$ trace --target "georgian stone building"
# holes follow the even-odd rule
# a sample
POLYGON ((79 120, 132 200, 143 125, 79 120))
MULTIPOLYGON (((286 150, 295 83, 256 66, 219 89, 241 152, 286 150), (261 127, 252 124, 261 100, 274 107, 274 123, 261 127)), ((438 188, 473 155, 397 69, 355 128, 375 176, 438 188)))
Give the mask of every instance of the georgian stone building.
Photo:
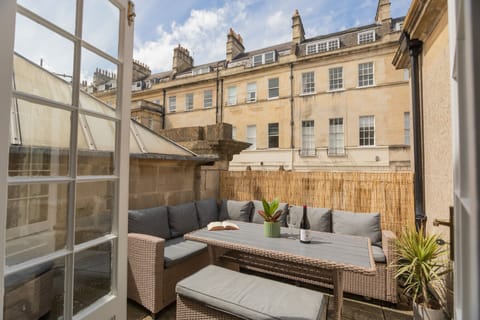
MULTIPOLYGON (((188 49, 178 46, 174 51, 172 70, 135 79, 132 88, 133 117, 155 130, 228 123, 233 126, 233 138, 251 143, 250 148, 235 156, 230 164, 230 170, 279 170, 346 170, 387 171, 410 170, 410 102, 408 70, 397 70, 390 64, 397 49, 403 18, 391 18, 389 0, 379 0, 376 15, 372 24, 314 37, 307 37, 298 10, 292 16, 292 39, 288 42, 248 52, 244 48, 244 39, 232 29, 228 31, 225 60, 195 66, 188 49), (153 103, 157 104, 160 112, 153 112, 153 108, 143 108, 153 103)), ((98 90, 96 96, 108 102, 113 99, 112 90, 98 90)))

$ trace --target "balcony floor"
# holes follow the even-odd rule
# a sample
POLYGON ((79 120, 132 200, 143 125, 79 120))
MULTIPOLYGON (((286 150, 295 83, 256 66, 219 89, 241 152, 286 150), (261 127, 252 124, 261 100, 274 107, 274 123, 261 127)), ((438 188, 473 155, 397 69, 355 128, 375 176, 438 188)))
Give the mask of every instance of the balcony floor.
MULTIPOLYGON (((344 298, 344 315, 343 319, 348 320, 409 320, 413 319, 411 310, 408 306, 401 304, 397 305, 397 308, 393 308, 351 299, 344 298)), ((127 306, 128 310, 128 320, 153 320, 144 309, 135 303, 129 301, 127 306)), ((175 303, 161 311, 157 319, 160 320, 175 320, 175 303)), ((328 319, 333 319, 333 305, 330 295, 329 298, 328 319)))

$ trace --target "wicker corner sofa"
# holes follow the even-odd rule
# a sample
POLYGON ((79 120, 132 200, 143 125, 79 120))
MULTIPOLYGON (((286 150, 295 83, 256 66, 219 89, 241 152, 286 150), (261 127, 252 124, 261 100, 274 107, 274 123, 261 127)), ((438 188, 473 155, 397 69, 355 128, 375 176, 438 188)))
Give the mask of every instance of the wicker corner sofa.
MULTIPOLYGON (((142 305, 154 315, 176 300, 175 286, 180 280, 201 269, 210 263, 206 244, 182 239, 184 234, 206 226, 211 221, 228 219, 256 223, 263 223, 262 219, 256 212, 263 209, 261 201, 245 201, 223 200, 219 207, 215 199, 208 199, 172 206, 165 206, 129 211, 128 258, 128 298, 142 305)), ((308 214, 312 230, 365 236, 370 237, 377 271, 375 277, 345 272, 344 291, 350 293, 393 303, 397 303, 397 286, 393 271, 389 266, 394 257, 393 249, 395 236, 391 231, 380 230, 380 213, 357 213, 319 208, 309 208, 308 214)), ((302 207, 281 203, 280 208, 297 219, 301 217, 302 207)), ((305 279, 305 283, 324 286, 324 283, 316 283, 310 279, 305 279)), ((282 215, 282 223, 286 216, 282 215)))

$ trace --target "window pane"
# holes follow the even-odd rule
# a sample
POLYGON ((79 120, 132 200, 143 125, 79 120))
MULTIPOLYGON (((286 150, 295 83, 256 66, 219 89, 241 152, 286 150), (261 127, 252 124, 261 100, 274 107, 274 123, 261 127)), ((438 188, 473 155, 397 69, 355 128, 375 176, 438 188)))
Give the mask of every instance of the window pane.
POLYGON ((78 244, 97 238, 110 233, 112 226, 113 207, 114 195, 114 182, 106 181, 94 182, 77 183, 77 190, 75 224, 75 243, 78 244))
POLYGON ((247 86, 247 102, 255 102, 256 100, 256 83, 248 83, 247 86))
POLYGON ((114 171, 115 138, 116 128, 116 122, 81 114, 79 118, 78 135, 78 162, 77 175, 112 175, 114 171))
POLYGON ((102 99, 106 99, 107 96, 112 95, 109 99, 111 106, 98 100, 90 97, 81 93, 80 100, 81 104, 80 107, 91 111, 103 113, 113 117, 115 116, 116 99, 117 77, 117 65, 112 63, 87 49, 82 49, 81 78, 82 90, 93 95, 102 95, 102 99))
POLYGON ((278 148, 279 146, 279 127, 278 123, 272 123, 268 125, 268 147, 271 148, 278 148))
POLYGON ((14 66, 13 85, 14 89, 20 91, 42 97, 65 104, 71 104, 72 98, 71 87, 70 83, 72 79, 73 65, 73 43, 66 39, 21 15, 17 13, 16 25, 14 66))
POLYGON ((3 319, 42 319, 46 320, 63 318, 64 301, 65 265, 64 258, 60 258, 53 261, 40 264, 23 270, 5 277, 5 289, 3 319))
POLYGON ((111 268, 112 264, 112 248, 113 246, 111 242, 107 242, 98 246, 85 250, 75 254, 74 269, 74 297, 73 314, 77 313, 111 292, 111 288, 112 272, 111 268))
POLYGON ((268 80, 268 88, 269 86, 268 97, 271 98, 275 98, 279 96, 279 79, 277 78, 273 78, 268 80))
POLYGON ((337 68, 333 68, 329 69, 329 90, 333 90, 342 89, 343 87, 343 68, 341 67, 335 67, 337 68))
POLYGON ((185 97, 185 110, 188 111, 193 110, 193 94, 186 94, 185 97))
POLYGON ((176 110, 176 96, 173 96, 169 97, 169 112, 175 112, 176 110))
POLYGON ((119 19, 119 9, 113 5, 109 0, 84 0, 84 10, 83 15, 84 19, 83 24, 83 39, 114 57, 118 57, 119 19))
POLYGON ((247 142, 251 144, 251 145, 249 148, 249 149, 254 150, 256 149, 256 126, 254 125, 250 125, 252 126, 247 126, 247 142))
POLYGON ((228 87, 228 96, 227 105, 235 105, 237 103, 236 92, 236 87, 232 86, 234 87, 228 87))
POLYGON ((204 108, 207 108, 212 107, 212 90, 205 90, 204 93, 204 108))
POLYGON ((7 213, 6 248, 6 264, 10 266, 63 249, 65 246, 65 240, 67 209, 68 183, 60 184, 37 184, 9 185, 8 190, 7 213))
POLYGON ((60 1, 56 0, 17 0, 17 3, 25 7, 31 11, 55 24, 61 28, 73 34, 75 30, 75 12, 76 2, 73 0, 64 0, 60 1), (52 10, 53 7, 56 10, 52 10))
POLYGON ((11 142, 9 158, 9 176, 63 176, 68 175, 69 154, 70 140, 70 120, 71 112, 32 103, 19 99, 13 98, 10 115, 11 119, 11 142))

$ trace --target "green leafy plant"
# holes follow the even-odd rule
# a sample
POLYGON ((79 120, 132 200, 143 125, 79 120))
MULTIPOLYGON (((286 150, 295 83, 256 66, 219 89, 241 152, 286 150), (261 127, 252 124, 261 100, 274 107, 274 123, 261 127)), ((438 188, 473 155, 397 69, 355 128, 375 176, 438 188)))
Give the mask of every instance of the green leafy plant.
POLYGON ((262 202, 264 210, 259 210, 258 212, 263 218, 266 222, 277 222, 280 217, 283 211, 279 210, 277 211, 279 204, 279 203, 278 199, 274 199, 273 201, 269 203, 263 197, 262 202))
POLYGON ((411 297, 415 303, 422 304, 429 308, 439 308, 438 302, 428 289, 443 286, 443 282, 441 276, 450 271, 446 266, 444 257, 447 253, 447 249, 439 244, 440 236, 437 234, 430 235, 424 234, 423 229, 419 230, 405 230, 402 234, 396 241, 396 261, 394 266, 397 267, 396 278, 403 280, 404 286, 404 293, 411 297))

